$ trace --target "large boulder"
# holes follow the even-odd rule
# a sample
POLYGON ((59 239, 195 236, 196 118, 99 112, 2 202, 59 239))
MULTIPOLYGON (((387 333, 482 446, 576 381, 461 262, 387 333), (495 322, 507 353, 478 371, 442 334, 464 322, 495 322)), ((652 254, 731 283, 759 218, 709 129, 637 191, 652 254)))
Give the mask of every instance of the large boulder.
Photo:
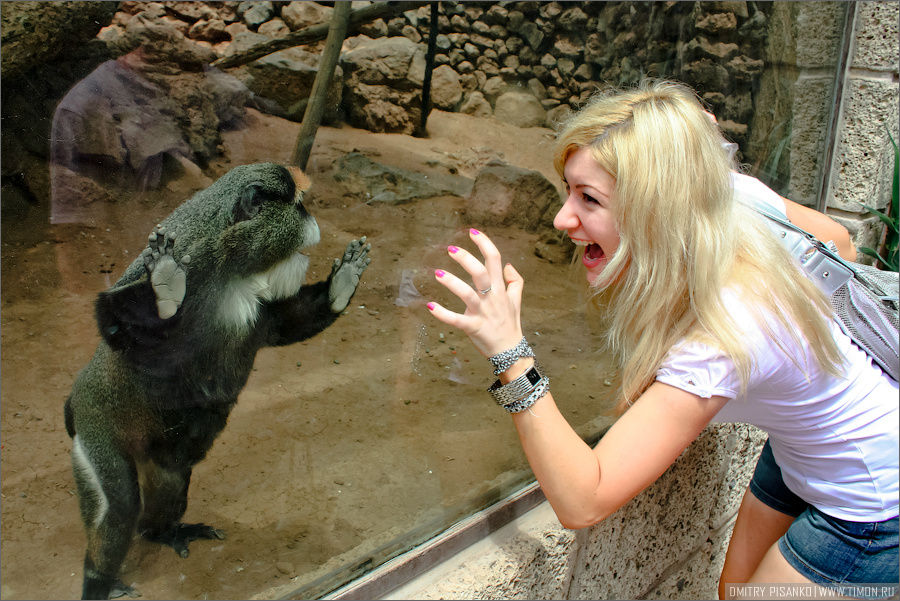
POLYGON ((493 162, 484 167, 477 176, 471 192, 466 201, 466 214, 471 223, 483 226, 516 226, 530 232, 543 232, 552 229, 552 220, 562 203, 556 187, 539 172, 499 162, 493 162))
POLYGON ((60 103, 54 117, 52 144, 52 158, 55 163, 65 165, 76 171, 79 162, 89 160, 101 162, 107 165, 126 166, 136 171, 143 169, 150 158, 163 152, 189 154, 189 149, 176 123, 166 115, 175 108, 162 88, 150 82, 123 59, 105 62, 89 76, 74 86, 60 103))
POLYGON ((432 76, 431 87, 431 98, 434 107, 443 110, 454 111, 458 105, 463 95, 463 88, 460 82, 460 77, 453 68, 448 65, 441 65, 434 69, 432 76))
POLYGON ((366 202, 392 204, 403 204, 415 201, 442 196, 464 196, 470 191, 472 184, 471 180, 460 176, 430 177, 420 173, 378 163, 357 152, 351 152, 339 159, 334 166, 334 179, 344 190, 344 194, 366 202))
POLYGON ((317 24, 330 22, 333 9, 308 0, 300 1, 295 0, 290 2, 281 9, 281 17, 287 25, 293 31, 303 29, 317 24))
MULTIPOLYGON (((317 74, 320 56, 300 48, 290 48, 263 57, 246 66, 244 81, 247 86, 257 97, 275 103, 280 110, 280 115, 296 121, 301 121, 317 74)), ((325 123, 337 122, 340 112, 343 84, 342 68, 338 65, 335 69, 327 94, 326 108, 323 117, 325 123)), ((261 106, 265 109, 272 106, 264 102, 261 106)))
POLYGON ((413 134, 421 117, 421 95, 425 66, 424 51, 415 43, 404 37, 391 37, 364 41, 341 56, 341 64, 344 70, 344 95, 347 118, 352 125, 372 131, 413 134))
POLYGON ((498 96, 494 109, 494 116, 501 121, 520 127, 539 127, 544 126, 547 120, 546 112, 538 99, 528 92, 520 91, 508 91, 498 96))
MULTIPOLYGON (((139 118, 147 130, 157 132, 152 136, 142 135, 139 127, 131 136, 119 137, 129 157, 129 168, 146 173, 150 163, 157 164, 163 155, 184 156, 202 165, 218 153, 223 127, 239 119, 244 114, 244 107, 253 94, 232 75, 208 67, 217 56, 211 47, 187 38, 171 20, 163 19, 160 5, 152 3, 128 20, 122 39, 117 42, 119 49, 129 50, 128 54, 98 70, 78 86, 62 104, 78 120, 111 128, 120 134, 146 107, 146 114, 139 118), (117 87, 124 79, 130 82, 125 90, 117 87), (176 137, 179 144, 170 145, 176 137), (143 137, 156 139, 139 141, 143 137)), ((152 177, 142 183, 155 187, 160 178, 152 177)))
POLYGON ((0 16, 2 23, 0 30, 0 43, 3 52, 2 69, 2 79, 14 78, 37 66, 57 58, 62 54, 91 40, 101 28, 111 23, 119 2, 103 2, 73 1, 69 2, 0 2, 0 16))
MULTIPOLYGON (((105 62, 72 88, 60 102, 54 115, 51 139, 51 162, 74 173, 89 176, 114 177, 118 182, 152 188, 161 183, 166 157, 183 158, 203 165, 218 152, 222 129, 242 116, 250 92, 236 79, 220 71, 167 73, 170 68, 148 63, 143 52, 135 51, 118 59, 105 62)), ((78 204, 78 200, 66 199, 63 204, 78 204)))

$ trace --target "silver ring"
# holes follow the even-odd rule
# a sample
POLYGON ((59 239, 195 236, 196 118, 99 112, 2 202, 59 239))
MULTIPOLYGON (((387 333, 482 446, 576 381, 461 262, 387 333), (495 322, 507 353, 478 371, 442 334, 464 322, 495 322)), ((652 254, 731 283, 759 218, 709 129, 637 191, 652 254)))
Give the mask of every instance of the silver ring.
POLYGON ((488 294, 492 289, 492 285, 489 285, 486 289, 482 290, 478 290, 479 294, 484 295, 488 294))

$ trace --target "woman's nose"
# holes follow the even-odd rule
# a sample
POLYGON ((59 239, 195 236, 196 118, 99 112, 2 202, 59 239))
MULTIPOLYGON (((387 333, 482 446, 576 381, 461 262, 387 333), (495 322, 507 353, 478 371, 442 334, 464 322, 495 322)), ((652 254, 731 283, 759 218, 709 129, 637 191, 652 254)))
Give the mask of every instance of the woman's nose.
POLYGON ((571 194, 566 200, 554 218, 553 223, 555 228, 564 231, 574 229, 578 226, 578 220, 572 205, 573 205, 571 194))

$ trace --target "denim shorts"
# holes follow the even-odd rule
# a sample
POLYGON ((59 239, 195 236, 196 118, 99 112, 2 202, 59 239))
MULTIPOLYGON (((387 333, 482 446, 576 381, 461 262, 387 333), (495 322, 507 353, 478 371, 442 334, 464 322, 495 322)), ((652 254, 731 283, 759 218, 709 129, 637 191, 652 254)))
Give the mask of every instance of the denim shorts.
MULTIPOLYGON (((778 541, 780 551, 789 564, 811 582, 824 585, 845 584, 872 584, 881 583, 897 585, 900 578, 900 556, 898 552, 898 517, 879 522, 853 522, 829 516, 804 501, 786 487, 768 441, 764 445, 749 487, 755 497, 773 509, 796 518, 787 531, 778 541)), ((858 596, 876 598, 881 596, 877 592, 858 596)), ((896 593, 896 585, 892 592, 883 596, 889 597, 896 593)), ((868 591, 869 587, 860 587, 860 591, 868 591)))

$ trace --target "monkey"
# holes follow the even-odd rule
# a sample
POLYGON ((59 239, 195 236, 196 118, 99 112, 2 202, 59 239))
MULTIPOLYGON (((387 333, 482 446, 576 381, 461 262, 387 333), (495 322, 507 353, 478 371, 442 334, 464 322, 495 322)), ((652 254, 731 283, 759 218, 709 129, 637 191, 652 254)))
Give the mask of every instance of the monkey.
POLYGON ((320 232, 315 218, 307 212, 302 200, 309 181, 300 170, 271 163, 239 165, 181 204, 149 233, 147 246, 112 287, 98 294, 94 312, 101 337, 93 357, 77 375, 64 407, 65 428, 72 439, 72 464, 87 542, 84 560, 82 598, 98 599, 137 593, 119 580, 119 570, 136 531, 147 540, 171 546, 181 557, 188 557, 188 543, 200 539, 223 539, 223 531, 206 524, 182 524, 192 468, 203 459, 224 426, 250 373, 259 348, 286 345, 312 337, 332 324, 348 305, 370 260, 366 236, 350 242, 325 281, 304 285, 309 258, 300 252, 320 242, 320 232))

